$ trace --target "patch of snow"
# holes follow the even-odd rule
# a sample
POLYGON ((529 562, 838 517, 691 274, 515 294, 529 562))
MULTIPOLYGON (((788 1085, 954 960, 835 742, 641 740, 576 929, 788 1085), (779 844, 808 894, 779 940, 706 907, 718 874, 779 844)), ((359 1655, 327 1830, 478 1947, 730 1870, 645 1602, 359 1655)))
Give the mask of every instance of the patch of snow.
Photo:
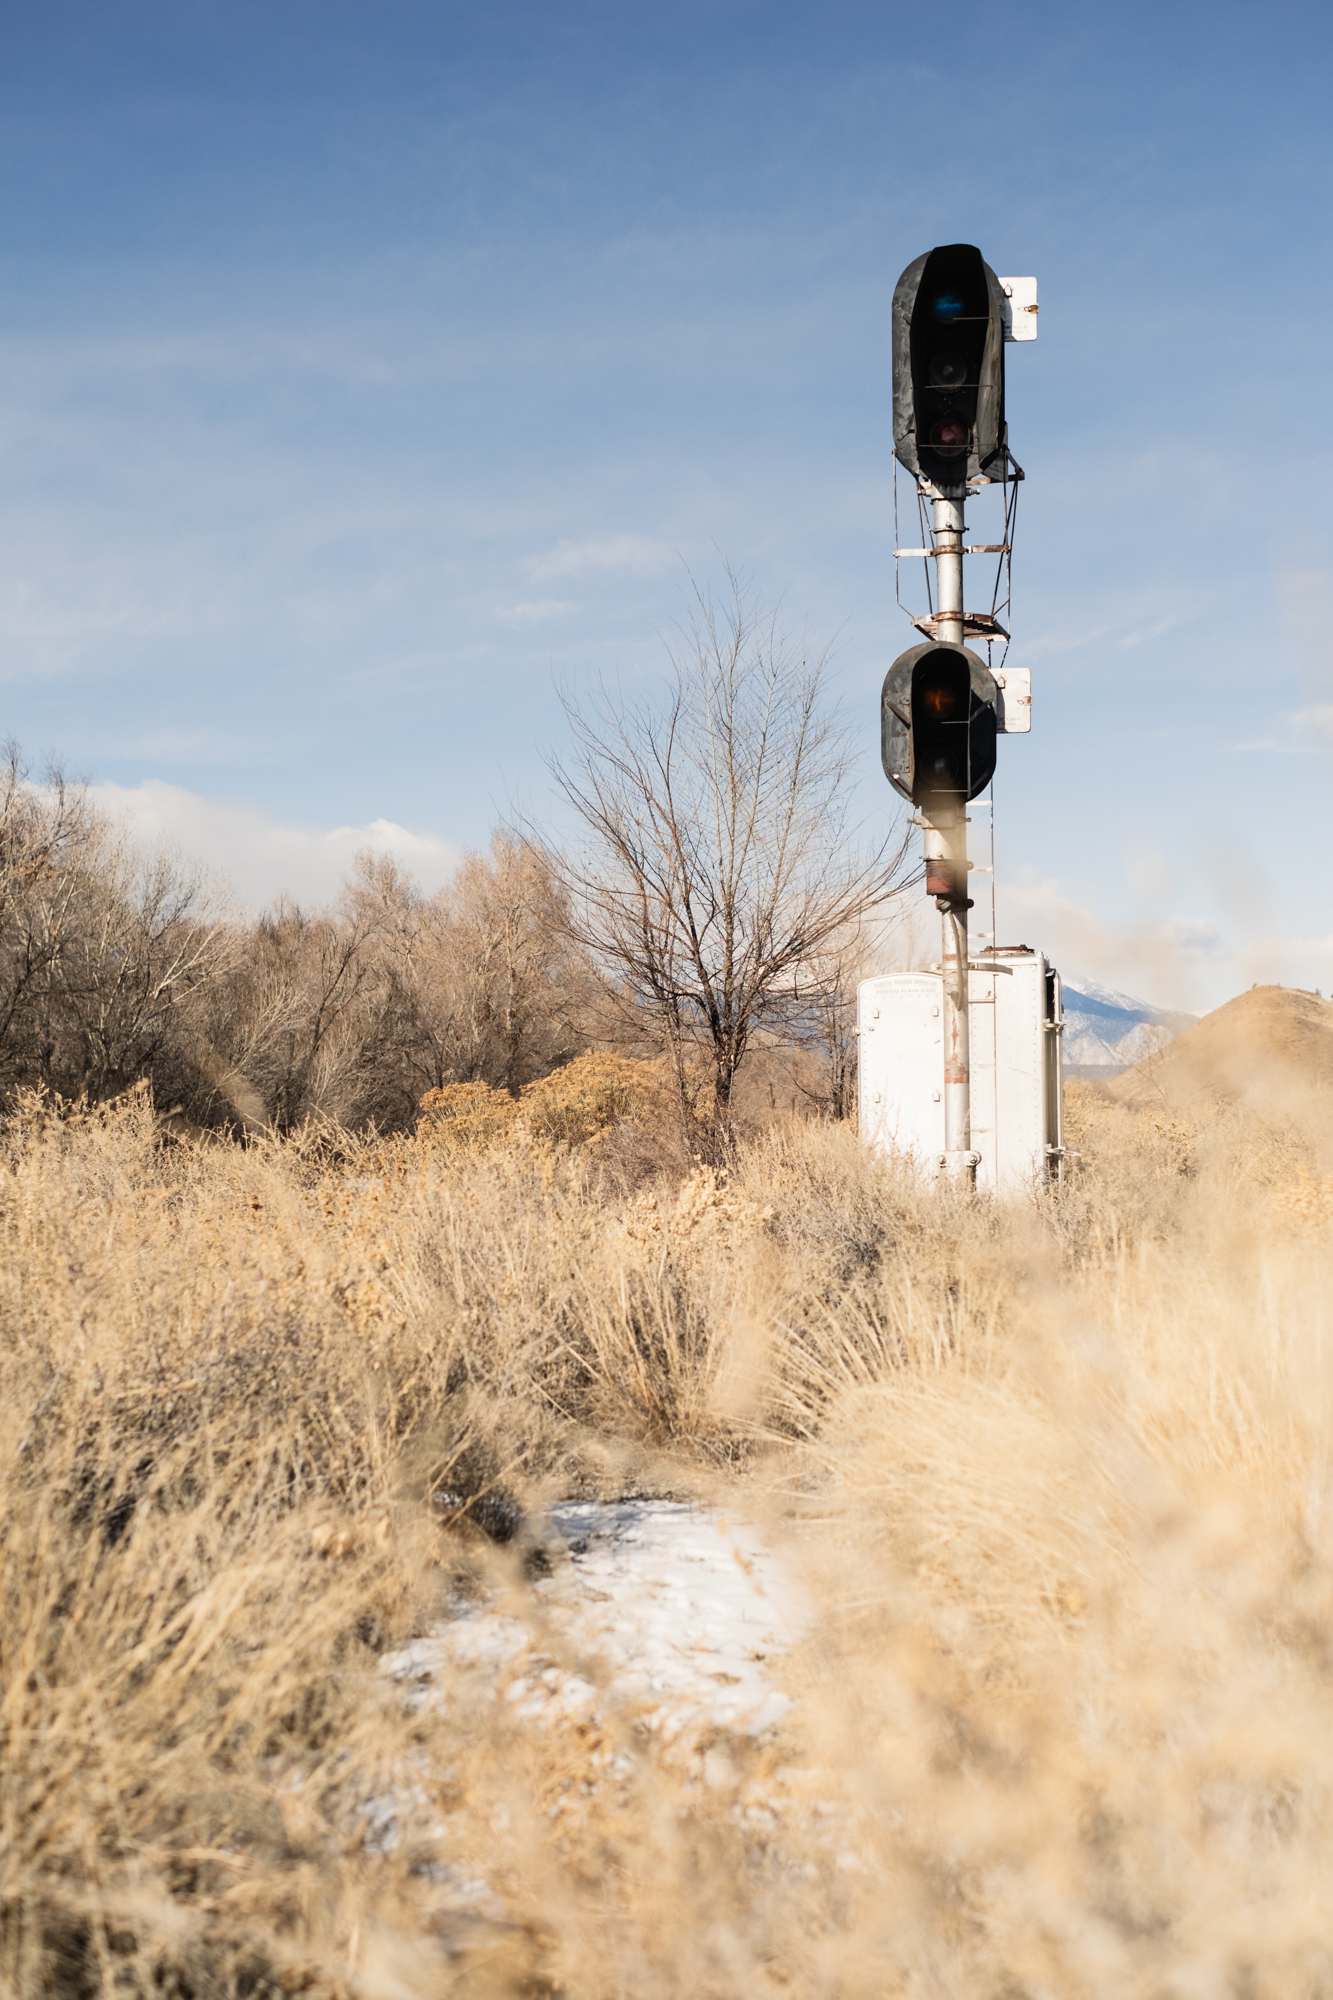
MULTIPOLYGON (((865 1869, 854 1838, 855 1812, 828 1796, 818 1773, 747 1752, 781 1722, 791 1703, 773 1679, 773 1663, 807 1633, 812 1613, 805 1595, 756 1525, 718 1510, 659 1500, 624 1500, 608 1504, 567 1502, 551 1510, 543 1539, 553 1570, 504 1594, 503 1609, 459 1597, 429 1633, 384 1659, 383 1665, 412 1703, 447 1705, 467 1676, 469 1700, 481 1688, 534 1728, 571 1719, 601 1722, 616 1708, 649 1733, 637 1742, 619 1732, 590 1731, 581 1778, 571 1791, 544 1804, 553 1819, 631 1775, 641 1755, 664 1757, 704 1791, 714 1793, 737 1825, 768 1849, 798 1828, 799 1846, 783 1864, 805 1874, 814 1869, 807 1843, 816 1836, 830 1865, 845 1871, 865 1869)), ((504 1920, 505 1892, 448 1849, 449 1827, 431 1814, 424 1764, 365 1805, 366 1847, 381 1853, 399 1848, 409 1819, 420 1847, 411 1866, 440 1893, 449 1921, 504 1920)))
POLYGON ((602 1503, 567 1502, 552 1509, 548 1526, 570 1557, 531 1585, 532 1619, 461 1604, 430 1633, 385 1660, 387 1672, 410 1685, 415 1700, 446 1699, 450 1671, 488 1665, 495 1670, 497 1694, 527 1715, 586 1712, 602 1699, 633 1707, 644 1723, 668 1737, 712 1727, 754 1737, 774 1726, 787 1710, 788 1698, 770 1681, 767 1664, 801 1637, 810 1616, 801 1594, 754 1526, 709 1509, 653 1499, 602 1503))

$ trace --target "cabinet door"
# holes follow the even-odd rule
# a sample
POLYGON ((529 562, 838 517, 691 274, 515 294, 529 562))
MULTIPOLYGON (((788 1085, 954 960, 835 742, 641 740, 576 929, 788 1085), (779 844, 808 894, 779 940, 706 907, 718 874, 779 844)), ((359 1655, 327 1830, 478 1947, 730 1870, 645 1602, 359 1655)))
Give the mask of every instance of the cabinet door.
POLYGON ((934 1170, 944 1149, 942 989, 938 974, 894 974, 862 982, 858 995, 859 1063, 859 1128, 864 1141, 887 1153, 915 1158, 921 1167, 934 1170))

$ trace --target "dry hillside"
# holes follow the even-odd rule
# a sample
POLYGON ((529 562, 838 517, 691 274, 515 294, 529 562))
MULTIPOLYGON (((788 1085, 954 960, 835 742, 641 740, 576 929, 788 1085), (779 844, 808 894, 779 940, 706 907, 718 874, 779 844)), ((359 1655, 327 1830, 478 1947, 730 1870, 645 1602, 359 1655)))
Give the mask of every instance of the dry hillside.
POLYGON ((1333 1090, 1333 1003, 1305 991, 1267 985, 1254 987, 1209 1014, 1171 1043, 1112 1082, 1111 1093, 1130 1106, 1206 1109, 1210 1105, 1236 1105, 1270 1120, 1308 1122, 1313 1106, 1333 1090))

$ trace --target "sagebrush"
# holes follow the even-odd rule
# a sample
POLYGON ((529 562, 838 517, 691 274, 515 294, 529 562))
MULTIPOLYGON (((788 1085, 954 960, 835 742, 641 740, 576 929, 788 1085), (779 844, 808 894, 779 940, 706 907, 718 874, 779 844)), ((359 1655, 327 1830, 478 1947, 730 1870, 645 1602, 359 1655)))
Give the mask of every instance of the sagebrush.
POLYGON ((391 1141, 314 1127, 241 1145, 174 1139, 143 1090, 96 1110, 29 1095, 5 1130, 0 1184, 4 1602, 0 1631, 0 1987, 15 1994, 628 1995, 1311 1995, 1333 1992, 1326 1905, 1333 1767, 1323 1730, 1333 1659, 1328 1163, 1300 1132, 1119 1106, 1097 1092, 1071 1093, 1080 1169, 1059 1194, 1017 1207, 936 1194, 864 1156, 845 1128, 780 1123, 718 1168, 648 1173, 641 1145, 605 1137, 634 1110, 590 1073, 545 1120, 510 1110, 483 1144, 442 1142, 438 1125, 391 1141), (412 1709, 378 1669, 383 1652, 436 1619, 449 1590, 526 1591, 521 1549, 497 1548, 471 1524, 496 1493, 536 1521, 553 1496, 633 1490, 706 1497, 758 1516, 819 1607, 811 1637, 789 1662, 793 1720, 703 1771, 707 1744, 661 1749, 628 1712, 536 1730, 473 1675, 438 1709, 412 1709), (375 1802, 395 1798, 396 1838, 378 1838, 375 1802))

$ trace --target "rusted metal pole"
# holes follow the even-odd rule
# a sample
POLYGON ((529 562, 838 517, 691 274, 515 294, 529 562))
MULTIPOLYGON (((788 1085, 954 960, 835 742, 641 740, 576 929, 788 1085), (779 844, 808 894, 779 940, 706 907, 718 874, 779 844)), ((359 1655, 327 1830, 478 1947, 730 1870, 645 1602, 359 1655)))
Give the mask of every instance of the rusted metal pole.
MULTIPOLYGON (((967 825, 966 802, 960 799, 955 812, 944 817, 938 808, 924 835, 928 882, 933 868, 945 892, 935 896, 941 912, 944 1051, 945 1173, 951 1178, 974 1186, 978 1157, 971 1146, 967 825)), ((932 526, 938 594, 937 638, 944 643, 962 645, 965 639, 963 569, 964 503, 961 499, 932 498, 932 526)))

